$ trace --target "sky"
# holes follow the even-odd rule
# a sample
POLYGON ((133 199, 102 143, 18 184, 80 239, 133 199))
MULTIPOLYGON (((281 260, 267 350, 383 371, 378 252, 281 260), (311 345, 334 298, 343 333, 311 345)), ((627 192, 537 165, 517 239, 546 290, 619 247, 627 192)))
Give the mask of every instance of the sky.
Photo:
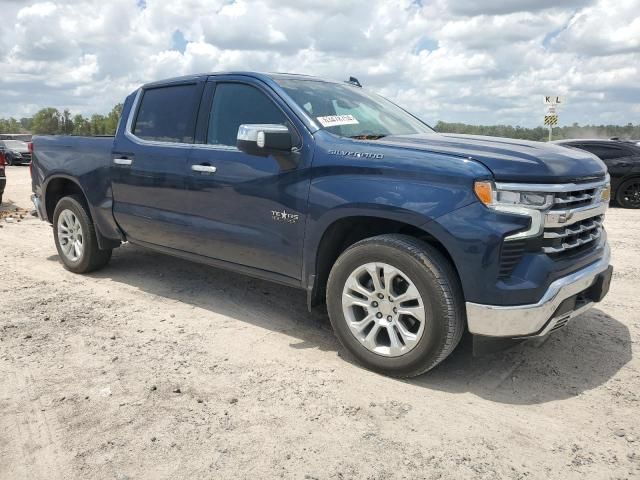
POLYGON ((73 114, 105 113, 144 82, 193 73, 233 70, 304 73, 342 81, 354 75, 366 87, 389 98, 433 125, 439 120, 477 124, 507 124, 531 127, 543 124, 543 95, 562 95, 566 101, 560 112, 560 124, 640 124, 640 0, 226 0, 0 0, 0 117, 25 117, 44 107, 69 108, 73 114))

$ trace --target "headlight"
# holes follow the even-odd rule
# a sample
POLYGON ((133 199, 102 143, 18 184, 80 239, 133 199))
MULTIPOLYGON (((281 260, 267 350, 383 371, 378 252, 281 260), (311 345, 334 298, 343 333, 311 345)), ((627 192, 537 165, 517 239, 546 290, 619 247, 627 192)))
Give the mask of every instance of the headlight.
POLYGON ((610 183, 608 183, 603 187, 601 188, 600 193, 600 198, 602 202, 608 203, 610 202, 611 192, 611 188, 610 183))
POLYGON ((492 181, 476 181, 474 184, 474 190, 479 200, 488 207, 499 210, 505 210, 498 207, 522 207, 531 209, 542 210, 546 209, 552 205, 553 201, 553 195, 544 193, 497 189, 492 181))

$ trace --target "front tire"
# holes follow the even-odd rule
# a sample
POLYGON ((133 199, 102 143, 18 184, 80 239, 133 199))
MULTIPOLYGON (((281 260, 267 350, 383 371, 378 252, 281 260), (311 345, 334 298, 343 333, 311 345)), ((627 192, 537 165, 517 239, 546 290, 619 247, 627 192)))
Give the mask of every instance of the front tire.
POLYGON ((88 273, 104 267, 109 261, 113 250, 101 250, 98 245, 95 229, 82 197, 78 195, 61 198, 55 209, 53 220, 54 235, 57 251, 66 269, 75 273, 88 273))
POLYGON ((366 368, 397 377, 410 377, 422 374, 442 362, 456 347, 463 334, 465 322, 464 301, 456 272, 450 262, 434 247, 413 237, 393 234, 374 237, 358 242, 342 253, 332 268, 327 285, 327 307, 333 328, 339 340, 366 368))
POLYGON ((627 180, 620 184, 617 190, 616 196, 616 200, 619 205, 624 208, 636 209, 640 208, 640 177, 627 180))

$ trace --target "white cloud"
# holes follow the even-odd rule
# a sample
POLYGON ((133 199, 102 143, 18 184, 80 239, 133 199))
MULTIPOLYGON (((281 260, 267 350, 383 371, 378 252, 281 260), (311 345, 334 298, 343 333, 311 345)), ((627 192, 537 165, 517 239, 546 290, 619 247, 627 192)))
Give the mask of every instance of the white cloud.
POLYGON ((368 87, 387 96, 434 124, 437 120, 538 125, 543 114, 540 98, 543 94, 565 94, 570 100, 561 116, 562 123, 640 123, 640 9, 637 0, 484 0, 440 0, 427 2, 404 0, 235 0, 147 0, 143 8, 137 0, 82 0, 16 1, 0 0, 4 23, 0 35, 0 117, 28 115, 47 105, 88 114, 107 111, 140 83, 183 74, 227 70, 289 71, 343 79, 354 74, 368 87), (175 46, 176 31, 187 43, 175 46))

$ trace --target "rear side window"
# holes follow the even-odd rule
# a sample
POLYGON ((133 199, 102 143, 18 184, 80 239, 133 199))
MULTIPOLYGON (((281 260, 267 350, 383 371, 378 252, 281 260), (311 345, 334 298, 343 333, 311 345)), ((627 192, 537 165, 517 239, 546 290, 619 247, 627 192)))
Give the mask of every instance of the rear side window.
POLYGON ((626 151, 621 148, 612 146, 608 146, 595 144, 583 144, 579 145, 579 149, 580 148, 594 154, 603 160, 612 159, 623 157, 629 155, 626 151))
POLYGON ((180 85, 149 89, 145 90, 142 99, 137 115, 133 131, 134 135, 144 140, 179 143, 193 143, 195 126, 197 104, 199 100, 199 87, 195 84, 180 85))
POLYGON ((287 124, 287 118, 274 102, 258 89, 249 85, 237 83, 222 83, 216 86, 209 123, 207 143, 217 145, 236 146, 238 129, 241 124, 287 124))

